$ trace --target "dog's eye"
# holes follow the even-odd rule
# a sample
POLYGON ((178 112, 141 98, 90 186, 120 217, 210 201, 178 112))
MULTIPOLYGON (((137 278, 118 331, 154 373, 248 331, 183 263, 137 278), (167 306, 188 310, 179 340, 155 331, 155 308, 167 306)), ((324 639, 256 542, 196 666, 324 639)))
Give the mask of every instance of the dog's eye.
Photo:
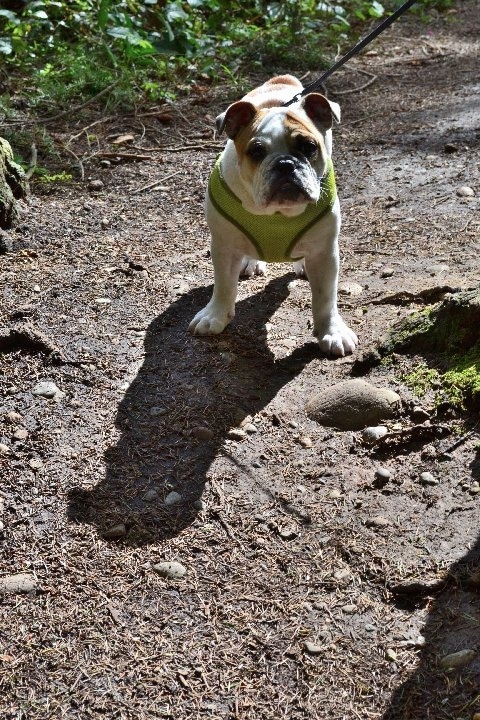
POLYGON ((260 162, 262 160, 266 157, 266 150, 264 146, 259 142, 254 142, 248 147, 247 153, 250 158, 256 162, 260 162))
POLYGON ((312 140, 308 138, 302 138, 304 137, 298 139, 297 144, 298 150, 308 159, 312 159, 317 153, 318 149, 316 143, 312 140))

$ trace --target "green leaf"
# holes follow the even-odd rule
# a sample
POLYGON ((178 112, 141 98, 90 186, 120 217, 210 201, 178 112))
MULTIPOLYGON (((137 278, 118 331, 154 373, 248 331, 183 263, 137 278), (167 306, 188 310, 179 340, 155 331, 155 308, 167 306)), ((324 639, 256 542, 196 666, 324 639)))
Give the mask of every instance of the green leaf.
POLYGON ((373 1, 369 10, 369 13, 372 17, 379 18, 383 16, 385 12, 383 5, 379 2, 376 1, 378 0, 373 0, 373 1))
POLYGON ((0 16, 6 17, 9 21, 16 25, 20 24, 20 20, 14 12, 9 10, 4 9, 0 9, 0 16))
POLYGON ((108 16, 110 8, 110 0, 100 0, 99 8, 98 10, 97 19, 98 25, 100 29, 104 29, 106 25, 108 20, 108 16))
POLYGON ((7 55, 12 53, 13 50, 11 42, 9 38, 5 37, 0 37, 0 53, 7 55))

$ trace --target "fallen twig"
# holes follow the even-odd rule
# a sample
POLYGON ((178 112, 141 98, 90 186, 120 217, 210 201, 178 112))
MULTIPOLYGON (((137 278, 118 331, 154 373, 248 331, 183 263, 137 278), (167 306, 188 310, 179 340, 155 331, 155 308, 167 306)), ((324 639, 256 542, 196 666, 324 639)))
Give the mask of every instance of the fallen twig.
POLYGON ((159 180, 132 191, 132 195, 140 193, 151 189, 164 183, 168 179, 169 179, 183 171, 179 170, 165 176, 159 180))

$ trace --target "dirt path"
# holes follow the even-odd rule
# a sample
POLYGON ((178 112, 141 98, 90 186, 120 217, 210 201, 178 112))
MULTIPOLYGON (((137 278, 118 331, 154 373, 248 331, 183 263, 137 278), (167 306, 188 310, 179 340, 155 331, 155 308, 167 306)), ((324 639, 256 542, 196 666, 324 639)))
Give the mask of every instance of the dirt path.
MULTIPOLYGON (((131 131, 135 143, 119 151, 152 156, 150 161, 126 162, 99 155, 85 163, 85 183, 34 185, 29 211, 20 229, 11 235, 13 251, 1 257, 0 521, 1 577, 23 572, 34 577, 36 591, 3 595, 0 606, 0 717, 5 718, 199 718, 286 719, 471 720, 480 710, 479 502, 474 483, 480 480, 478 419, 434 415, 432 396, 414 398, 403 378, 424 360, 413 354, 371 371, 366 379, 398 391, 406 411, 389 426, 395 440, 374 451, 361 442, 360 434, 326 429, 307 419, 303 407, 312 394, 350 376, 354 357, 332 362, 321 357, 310 335, 309 289, 283 266, 271 267, 268 277, 241 282, 236 320, 220 338, 191 338, 185 326, 211 293, 212 274, 202 203, 208 171, 218 150, 212 131, 214 117, 238 92, 203 89, 157 117, 117 118, 87 131, 70 143, 77 156, 117 151, 105 138, 131 131), (187 573, 180 579, 164 579, 153 566, 165 560, 181 562, 187 573), (446 672, 440 658, 464 649, 475 651, 462 667, 446 672), (420 403, 431 416, 424 429, 412 435, 411 404, 420 403), (31 392, 42 381, 53 381, 63 394, 51 400, 31 392), (374 477, 379 465, 391 470, 391 480, 380 488, 374 477), (422 486, 418 476, 428 470, 439 484, 422 486), (455 449, 456 434, 474 429, 455 449), (381 527, 370 522, 379 515, 389 522, 381 527), (102 189, 89 189, 91 180, 102 180, 102 189)), ((343 212, 341 305, 365 349, 395 321, 421 305, 387 300, 399 293, 470 287, 479 282, 480 104, 478 73, 480 22, 478 3, 469 2, 426 26, 411 16, 370 52, 332 80, 330 95, 342 105, 343 121, 335 134, 335 161, 343 212), (463 185, 474 189, 472 199, 456 194, 463 185), (374 74, 377 80, 367 89, 354 91, 374 74), (352 283, 362 286, 359 294, 347 294, 352 283)), ((95 118, 55 128, 55 139, 63 144, 95 118)))

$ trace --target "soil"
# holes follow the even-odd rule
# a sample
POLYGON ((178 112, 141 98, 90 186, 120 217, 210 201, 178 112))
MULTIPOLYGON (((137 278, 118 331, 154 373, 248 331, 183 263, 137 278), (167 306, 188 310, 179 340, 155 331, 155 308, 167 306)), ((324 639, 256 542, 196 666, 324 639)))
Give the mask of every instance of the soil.
POLYGON ((303 407, 314 394, 358 372, 358 359, 394 322, 450 291, 479 284, 480 130, 478 64, 480 17, 477 3, 467 2, 425 24, 412 15, 398 22, 373 48, 333 77, 327 91, 342 107, 342 124, 335 129, 335 163, 343 216, 340 307, 362 343, 356 355, 333 361, 322 357, 311 336, 309 288, 284 265, 270 265, 268 276, 241 281, 236 319, 219 338, 190 337, 186 325, 212 293, 212 271, 202 204, 208 173, 221 145, 213 135, 213 117, 241 94, 241 88, 198 87, 188 98, 127 117, 103 118, 85 107, 74 120, 61 118, 47 127, 58 147, 82 161, 84 180, 33 184, 21 226, 8 234, 12 250, 2 255, 0 457, 1 575, 32 574, 37 590, 3 595, 0 606, 0 717, 5 718, 194 718, 291 719, 471 720, 480 710, 480 494, 474 492, 480 477, 478 411, 465 414, 434 405, 434 390, 410 389, 404 377, 431 359, 409 352, 364 373, 365 380, 400 393, 403 408, 379 446, 365 446, 360 432, 341 432, 309 421, 303 407), (187 570, 181 579, 163 578, 153 567, 161 561, 179 561, 187 570), (63 394, 50 400, 31 393, 40 381, 53 381, 63 394), (441 658, 464 649, 473 651, 459 668, 447 669, 441 658), (129 132, 135 140, 116 146, 111 140, 129 132), (420 473, 431 472, 437 484, 421 484, 420 473), (456 194, 461 186, 473 188, 473 198, 456 194), (390 479, 375 477, 379 466, 390 470, 390 479))

